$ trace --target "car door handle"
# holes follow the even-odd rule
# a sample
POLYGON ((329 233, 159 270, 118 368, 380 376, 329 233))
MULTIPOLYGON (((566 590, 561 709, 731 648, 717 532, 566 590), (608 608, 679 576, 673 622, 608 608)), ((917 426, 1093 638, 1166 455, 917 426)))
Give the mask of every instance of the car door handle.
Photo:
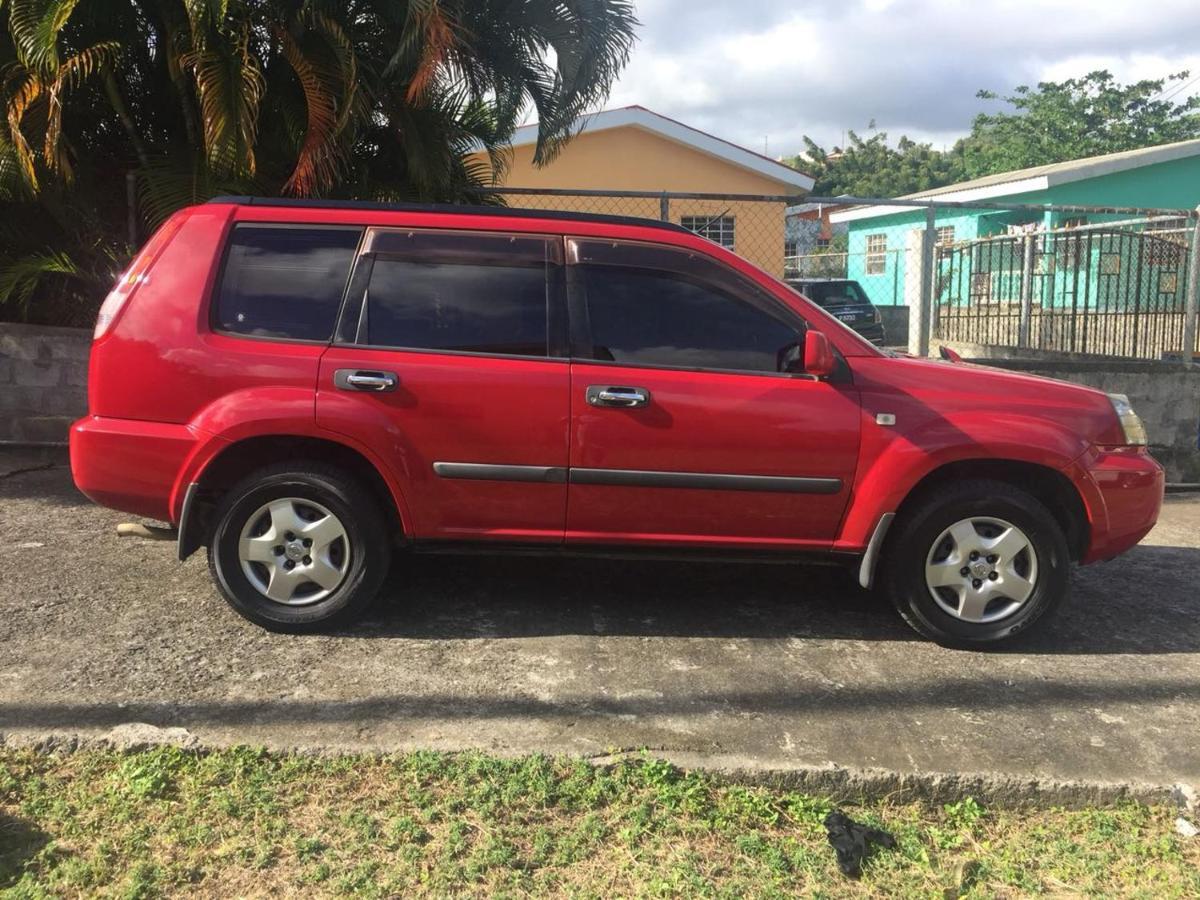
POLYGON ((609 407, 630 408, 647 406, 650 401, 650 392, 644 388, 615 386, 592 385, 586 389, 586 400, 589 405, 609 407))
POLYGON ((399 380, 397 375, 393 372, 371 370, 339 369, 334 372, 334 382, 336 387, 343 390, 350 390, 370 392, 387 392, 395 390, 399 380))

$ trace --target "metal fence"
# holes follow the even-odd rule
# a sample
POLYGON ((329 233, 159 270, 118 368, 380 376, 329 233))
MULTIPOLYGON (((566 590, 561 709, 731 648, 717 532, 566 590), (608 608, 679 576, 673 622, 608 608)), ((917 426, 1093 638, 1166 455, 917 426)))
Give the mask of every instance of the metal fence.
POLYGON ((1190 254, 1196 224, 1181 216, 1163 216, 993 236, 937 248, 934 295, 934 333, 938 339, 1051 351, 1154 359, 1183 353, 1186 341, 1190 254))
POLYGON ((1179 356, 1189 363, 1197 350, 1196 308, 1200 298, 1200 274, 1190 262, 1200 251, 1200 221, 1195 210, 847 197, 803 199, 807 211, 820 203, 838 225, 843 248, 794 246, 784 220, 798 198, 780 195, 502 188, 495 191, 509 206, 653 218, 683 225, 740 254, 773 275, 796 279, 853 279, 876 305, 916 308, 910 319, 923 327, 910 328, 909 352, 927 354, 931 340, 996 345, 1007 348, 1150 359, 1179 356))

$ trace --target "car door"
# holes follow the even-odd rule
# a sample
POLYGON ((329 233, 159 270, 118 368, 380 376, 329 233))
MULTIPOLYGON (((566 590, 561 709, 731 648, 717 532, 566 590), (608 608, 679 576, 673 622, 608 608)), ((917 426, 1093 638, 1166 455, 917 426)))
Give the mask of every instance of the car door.
POLYGON ((766 548, 821 548, 834 540, 853 480, 860 430, 860 403, 847 374, 824 381, 793 371, 806 324, 794 311, 730 267, 703 253, 656 244, 570 239, 566 250, 572 327, 570 482, 568 496, 567 541, 705 544, 766 548))
POLYGON ((401 480, 415 538, 561 542, 565 523, 569 377, 562 292, 561 237, 397 229, 369 229, 351 281, 335 341, 321 360, 317 398, 318 425, 351 436, 380 454, 401 480))

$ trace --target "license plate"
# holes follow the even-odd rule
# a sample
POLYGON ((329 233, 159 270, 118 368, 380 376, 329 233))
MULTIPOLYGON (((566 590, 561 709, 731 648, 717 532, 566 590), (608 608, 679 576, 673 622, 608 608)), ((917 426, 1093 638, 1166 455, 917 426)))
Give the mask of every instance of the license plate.
POLYGON ((837 318, 841 321, 847 323, 852 323, 857 321, 858 316, 853 313, 843 313, 841 314, 837 314, 837 318))

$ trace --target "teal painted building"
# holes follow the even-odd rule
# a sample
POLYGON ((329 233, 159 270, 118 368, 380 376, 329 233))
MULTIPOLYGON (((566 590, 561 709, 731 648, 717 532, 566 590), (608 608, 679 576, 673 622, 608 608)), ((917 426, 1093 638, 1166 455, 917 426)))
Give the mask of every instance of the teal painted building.
MULTIPOLYGON (((1150 241, 1127 239, 1102 225, 1128 221, 1130 216, 1050 212, 1034 210, 946 209, 937 211, 939 257, 938 302, 953 305, 981 300, 991 303, 1016 300, 1020 290, 1023 248, 1020 235, 1030 232, 1045 234, 1034 245, 1038 301, 1043 306, 1081 305, 1097 309, 1144 301, 1150 295, 1161 308, 1182 300, 1184 229, 1163 221, 1131 227, 1159 236, 1150 241)), ((1200 139, 1004 173, 906 196, 910 199, 1182 209, 1194 209, 1200 202, 1200 139)), ((925 209, 874 206, 845 209, 830 216, 830 222, 848 226, 847 277, 859 281, 877 305, 906 304, 916 293, 906 265, 925 226, 925 209)))

